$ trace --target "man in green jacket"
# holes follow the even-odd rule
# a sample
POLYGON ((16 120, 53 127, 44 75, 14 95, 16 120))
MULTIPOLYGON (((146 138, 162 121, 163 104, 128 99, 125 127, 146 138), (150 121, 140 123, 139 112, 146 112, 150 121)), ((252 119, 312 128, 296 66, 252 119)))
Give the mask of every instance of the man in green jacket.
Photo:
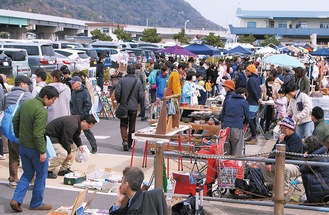
POLYGON ((317 106, 316 106, 312 109, 311 118, 314 123, 314 128, 315 126, 313 133, 314 136, 318 137, 318 138, 321 142, 321 143, 329 148, 329 124, 327 124, 324 120, 324 112, 322 108, 317 106))
POLYGON ((43 204, 44 191, 46 180, 48 173, 48 158, 46 152, 46 143, 45 134, 48 115, 46 107, 51 106, 59 95, 59 94, 55 87, 51 86, 44 86, 36 98, 25 101, 17 111, 13 119, 13 126, 15 134, 18 139, 19 147, 19 153, 22 162, 23 174, 15 190, 14 195, 10 203, 12 209, 17 212, 22 212, 22 208, 21 205, 25 196, 30 183, 35 173, 36 173, 32 196, 30 203, 30 210, 49 210, 53 207, 43 204))

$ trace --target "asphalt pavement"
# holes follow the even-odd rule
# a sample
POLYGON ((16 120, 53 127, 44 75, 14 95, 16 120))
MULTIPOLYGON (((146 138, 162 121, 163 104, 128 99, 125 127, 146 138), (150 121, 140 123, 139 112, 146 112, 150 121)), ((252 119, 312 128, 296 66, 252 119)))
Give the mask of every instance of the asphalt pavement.
MULTIPOLYGON (((99 169, 110 168, 114 175, 121 175, 123 169, 130 164, 131 152, 124 152, 122 148, 120 132, 118 119, 110 118, 108 120, 103 119, 92 128, 92 130, 96 138, 99 148, 97 154, 92 154, 89 161, 81 164, 74 162, 71 170, 83 173, 99 169)), ((81 189, 72 187, 73 186, 63 184, 63 177, 59 176, 57 179, 47 179, 44 202, 46 204, 51 204, 55 210, 61 206, 72 205, 74 201, 81 189)), ((272 206, 258 206, 246 204, 241 204, 226 202, 222 202, 221 199, 213 200, 208 199, 204 201, 204 209, 207 214, 243 214, 247 215, 256 214, 261 214, 265 215, 274 213, 272 206)), ((7 185, 8 171, 8 159, 0 161, 0 214, 12 214, 13 212, 10 207, 9 203, 15 191, 7 185)), ((107 209, 113 205, 116 197, 115 193, 106 194, 98 192, 91 204, 90 208, 107 209)), ((257 145, 247 145, 246 150, 246 154, 254 154, 264 150, 269 151, 274 141, 266 141, 260 138, 257 145)), ((136 146, 134 163, 132 164, 141 168, 144 143, 138 142, 136 146)), ((32 191, 28 190, 22 206, 24 211, 20 214, 47 214, 47 212, 31 211, 28 209, 32 191)), ((142 169, 145 175, 145 181, 149 180, 153 171, 153 156, 149 154, 148 166, 142 169)), ((285 209, 285 214, 294 214, 303 213, 304 215, 323 214, 326 213, 292 209, 285 209)), ((177 163, 174 157, 170 161, 170 172, 177 171, 177 163)), ((149 124, 145 121, 141 121, 138 117, 137 122, 136 129, 140 129, 145 127, 149 124)), ((82 135, 83 143, 90 147, 86 138, 82 135)), ((191 165, 187 158, 183 165, 187 167, 191 165)), ((23 171, 19 167, 19 175, 23 171)), ((92 194, 88 193, 87 199, 92 194)), ((190 171, 186 167, 184 171, 190 171)), ((228 200, 224 196, 223 201, 228 200)), ((268 203, 270 204, 273 202, 269 200, 268 203)))

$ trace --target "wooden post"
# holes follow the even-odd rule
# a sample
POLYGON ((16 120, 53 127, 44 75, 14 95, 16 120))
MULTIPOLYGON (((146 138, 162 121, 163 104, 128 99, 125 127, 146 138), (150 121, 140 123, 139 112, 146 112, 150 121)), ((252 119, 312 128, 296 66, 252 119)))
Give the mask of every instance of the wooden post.
POLYGON ((285 157, 286 145, 284 144, 276 144, 276 149, 281 153, 277 153, 276 156, 275 168, 274 191, 275 198, 274 201, 274 214, 277 215, 283 215, 284 213, 284 209, 285 201, 284 197, 285 177, 285 157))
POLYGON ((155 174, 155 188, 162 188, 163 190, 163 177, 164 171, 163 173, 164 157, 164 150, 163 145, 164 147, 164 142, 156 142, 156 157, 155 174))

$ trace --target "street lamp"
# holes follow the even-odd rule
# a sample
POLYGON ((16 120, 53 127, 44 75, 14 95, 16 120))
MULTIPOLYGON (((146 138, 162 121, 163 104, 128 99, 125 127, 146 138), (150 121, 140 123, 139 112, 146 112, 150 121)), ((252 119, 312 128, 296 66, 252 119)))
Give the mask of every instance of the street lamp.
POLYGON ((184 29, 186 33, 186 28, 187 22, 191 21, 190 20, 186 20, 185 22, 184 29))

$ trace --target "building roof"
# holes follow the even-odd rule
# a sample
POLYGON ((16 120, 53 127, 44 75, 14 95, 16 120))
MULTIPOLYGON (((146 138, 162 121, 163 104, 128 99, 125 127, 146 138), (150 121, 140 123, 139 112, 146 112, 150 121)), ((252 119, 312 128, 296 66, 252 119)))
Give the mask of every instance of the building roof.
POLYGON ((329 18, 329 11, 273 11, 261 10, 263 11, 257 10, 243 10, 239 7, 236 12, 236 16, 239 18, 254 18, 279 19, 290 18, 288 19, 297 18, 318 18, 316 19, 322 18, 324 19, 329 18))

